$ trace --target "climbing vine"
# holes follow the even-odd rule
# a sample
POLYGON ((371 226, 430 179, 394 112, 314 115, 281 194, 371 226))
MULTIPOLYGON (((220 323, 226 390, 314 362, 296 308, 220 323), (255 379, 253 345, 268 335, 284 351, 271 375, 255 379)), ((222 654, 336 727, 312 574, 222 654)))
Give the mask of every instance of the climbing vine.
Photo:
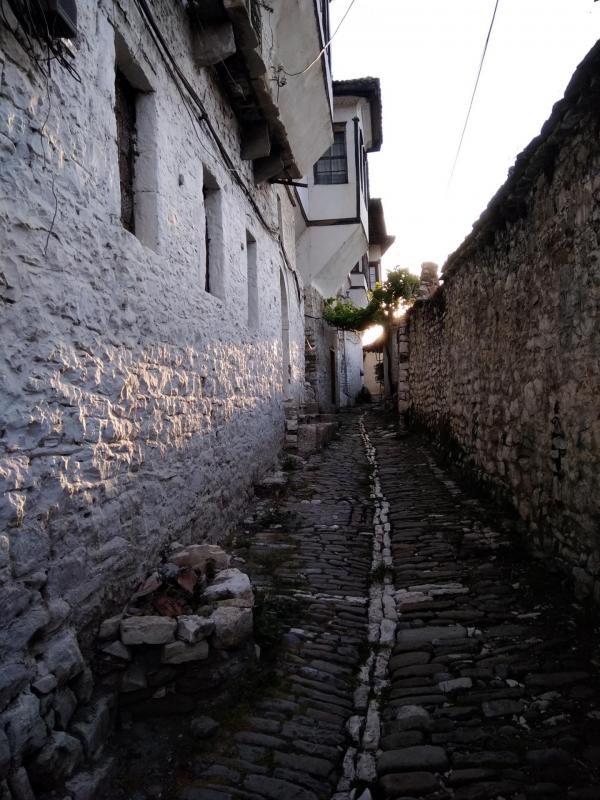
POLYGON ((420 281, 418 277, 405 269, 397 269, 389 272, 386 279, 382 284, 378 284, 369 294, 369 301, 366 307, 362 308, 354 305, 350 300, 338 298, 330 298, 326 301, 323 316, 330 325, 345 330, 362 331, 374 324, 386 325, 402 301, 406 304, 412 303, 416 298, 420 281))

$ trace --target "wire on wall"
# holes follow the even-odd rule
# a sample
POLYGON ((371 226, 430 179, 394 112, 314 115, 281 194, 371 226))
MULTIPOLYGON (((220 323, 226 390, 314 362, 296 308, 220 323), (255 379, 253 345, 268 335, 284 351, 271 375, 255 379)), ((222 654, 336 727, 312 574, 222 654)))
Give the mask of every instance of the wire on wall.
POLYGON ((351 0, 348 7, 345 12, 335 30, 327 42, 314 59, 302 70, 295 72, 289 72, 282 66, 279 71, 284 73, 287 77, 295 77, 303 75, 307 72, 316 64, 317 64, 323 55, 330 47, 333 39, 339 31, 356 1, 357 0, 351 0))
POLYGON ((68 72, 77 82, 81 83, 81 77, 72 63, 74 56, 65 40, 56 35, 50 25, 42 4, 39 0, 0 0, 0 15, 5 26, 17 43, 28 55, 35 64, 38 70, 48 79, 51 75, 51 65, 55 62, 68 72), (5 1, 12 14, 16 27, 9 21, 6 13, 5 1))

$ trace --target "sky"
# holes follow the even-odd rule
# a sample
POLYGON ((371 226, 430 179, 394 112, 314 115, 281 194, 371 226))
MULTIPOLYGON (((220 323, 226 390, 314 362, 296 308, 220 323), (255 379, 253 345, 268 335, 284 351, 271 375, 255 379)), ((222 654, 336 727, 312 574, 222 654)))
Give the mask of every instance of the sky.
MULTIPOLYGON (((600 36, 600 3, 592 0, 500 0, 475 101, 452 182, 448 183, 496 0, 356 0, 332 43, 334 80, 377 75, 381 80, 383 112, 383 148, 369 156, 371 196, 382 197, 388 230, 397 239, 384 258, 384 268, 405 267, 418 274, 422 261, 436 261, 441 267, 448 256, 459 246, 508 174, 518 154, 539 132, 555 102, 561 98, 574 70, 600 36)), ((351 0, 331 0, 331 31, 335 29, 351 0)))

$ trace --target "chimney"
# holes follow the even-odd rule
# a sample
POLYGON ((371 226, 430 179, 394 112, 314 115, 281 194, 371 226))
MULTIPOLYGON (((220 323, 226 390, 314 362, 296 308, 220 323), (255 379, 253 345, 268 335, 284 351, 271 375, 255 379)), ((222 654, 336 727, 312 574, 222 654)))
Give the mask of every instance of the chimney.
POLYGON ((424 262, 421 266, 421 273, 418 299, 429 299, 438 287, 439 286, 438 265, 433 262, 424 262))

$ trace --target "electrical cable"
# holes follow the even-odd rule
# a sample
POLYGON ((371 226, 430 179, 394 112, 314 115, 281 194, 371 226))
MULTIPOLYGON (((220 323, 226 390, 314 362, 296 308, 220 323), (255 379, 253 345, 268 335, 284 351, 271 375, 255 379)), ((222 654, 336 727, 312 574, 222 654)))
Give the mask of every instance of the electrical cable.
POLYGON ((356 1, 357 0, 351 0, 351 1, 343 16, 335 30, 327 42, 312 62, 302 70, 297 72, 288 72, 283 67, 279 70, 289 77, 294 77, 302 75, 309 71, 321 58, 325 52, 329 49, 333 39, 340 29, 342 25, 356 1))
POLYGON ((39 71, 48 78, 50 77, 50 65, 52 61, 57 61, 77 82, 81 83, 80 75, 68 59, 73 60, 73 55, 67 44, 50 29, 43 4, 38 0, 7 0, 8 6, 17 24, 15 29, 8 21, 4 7, 4 0, 0 0, 0 15, 7 29, 19 45, 29 56, 34 62, 39 71), (47 56, 42 59, 35 50, 34 42, 46 48, 47 56))
POLYGON ((477 90, 482 72, 483 67, 497 12, 500 0, 496 0, 494 9, 491 21, 485 42, 474 87, 460 139, 450 176, 448 182, 448 188, 452 181, 461 151, 464 138, 467 129, 477 90))

